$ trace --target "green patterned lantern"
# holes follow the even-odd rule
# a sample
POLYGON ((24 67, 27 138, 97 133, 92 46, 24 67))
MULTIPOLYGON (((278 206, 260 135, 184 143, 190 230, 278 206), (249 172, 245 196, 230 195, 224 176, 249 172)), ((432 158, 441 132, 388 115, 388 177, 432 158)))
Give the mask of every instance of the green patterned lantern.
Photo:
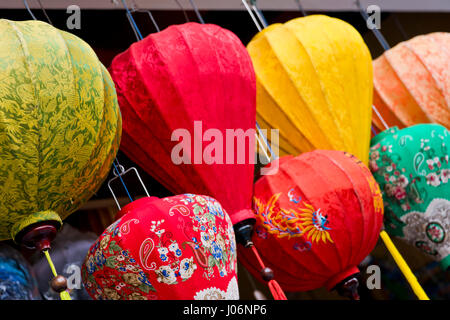
POLYGON ((396 127, 391 128, 379 134, 372 139, 370 153, 370 168, 382 191, 385 208, 385 228, 388 233, 403 238, 439 262, 445 271, 450 265, 450 172, 448 148, 450 144, 450 133, 445 127, 435 124, 419 124, 400 130, 396 127))
POLYGON ((48 249, 49 243, 65 217, 75 211, 95 193, 107 175, 119 147, 121 132, 121 118, 114 86, 109 74, 89 45, 77 37, 39 21, 29 21, 17 22, 1 19, 0 24, 0 234, 0 240, 13 239, 17 242, 43 250, 48 249))

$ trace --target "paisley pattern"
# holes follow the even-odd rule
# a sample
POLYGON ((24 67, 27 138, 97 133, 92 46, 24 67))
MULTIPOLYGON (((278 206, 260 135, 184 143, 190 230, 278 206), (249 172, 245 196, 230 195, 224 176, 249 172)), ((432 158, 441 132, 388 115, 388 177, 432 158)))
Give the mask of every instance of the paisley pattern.
POLYGON ((84 264, 83 275, 88 281, 86 281, 86 289, 93 294, 96 300, 117 300, 121 299, 138 300, 146 300, 154 296, 150 293, 156 291, 148 279, 148 275, 140 266, 137 261, 128 250, 122 248, 120 239, 122 234, 118 226, 120 219, 106 229, 102 236, 101 241, 97 242, 91 247, 84 264), (110 283, 115 283, 116 285, 110 287, 110 283), (100 272, 103 277, 97 277, 100 272))
POLYGON ((143 198, 133 202, 122 209, 123 216, 112 225, 103 233, 92 247, 86 258, 82 268, 83 281, 88 292, 94 299, 206 299, 238 299, 236 275, 237 271, 236 245, 232 223, 228 215, 218 202, 213 198, 191 194, 185 194, 162 199, 154 198, 143 198))
POLYGON ((450 266, 449 237, 444 235, 449 233, 450 229, 448 204, 437 211, 436 201, 446 204, 450 199, 450 185, 449 181, 450 169, 448 147, 450 143, 450 134, 445 127, 435 124, 423 124, 413 126, 400 130, 395 127, 381 133, 372 139, 372 145, 370 151, 370 168, 382 191, 385 208, 385 215, 384 224, 387 232, 393 235, 401 237, 442 263, 444 267, 450 266))
POLYGON ((29 225, 40 221, 51 220, 59 222, 78 208, 94 194, 106 177, 119 146, 121 134, 121 118, 114 86, 110 76, 93 51, 85 42, 73 35, 59 30, 41 21, 31 21, 15 22, 1 19, 0 24, 0 37, 2 45, 0 49, 0 147, 2 151, 0 158, 0 191, 3 195, 0 199, 0 240, 14 238, 19 231, 29 225))

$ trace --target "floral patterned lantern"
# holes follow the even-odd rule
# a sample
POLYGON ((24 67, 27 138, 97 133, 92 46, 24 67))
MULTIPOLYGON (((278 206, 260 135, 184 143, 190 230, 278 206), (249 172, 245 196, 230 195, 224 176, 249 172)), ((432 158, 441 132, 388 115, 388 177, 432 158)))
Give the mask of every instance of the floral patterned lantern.
MULTIPOLYGON (((252 240, 259 249, 261 257, 272 270, 283 290, 290 291, 303 291, 315 289, 324 286, 330 290, 336 288, 339 293, 354 298, 358 298, 356 276, 359 272, 357 266, 370 252, 376 244, 383 221, 383 206, 381 191, 369 170, 361 161, 347 153, 339 151, 330 151, 316 150, 296 157, 284 156, 279 159, 279 171, 262 177, 255 183, 254 200, 257 222, 252 240)), ((259 273, 259 265, 255 257, 246 250, 239 250, 240 259, 258 280, 262 279, 259 273)))
POLYGON ((450 171, 448 147, 450 143, 450 133, 445 127, 435 124, 422 124, 413 126, 400 130, 396 127, 386 130, 373 138, 370 156, 370 167, 382 190, 385 207, 385 218, 384 225, 387 232, 404 239, 441 263, 442 267, 446 270, 450 265, 450 171))
POLYGON ((194 300, 239 299, 236 263, 236 245, 232 223, 227 213, 215 199, 209 197, 190 194, 185 194, 162 199, 151 197, 142 198, 127 205, 119 212, 117 221, 107 228, 91 248, 82 267, 82 277, 86 289, 93 299, 149 300, 156 299, 181 299, 194 300))
MULTIPOLYGON (((450 67, 450 33, 441 32, 429 33, 431 34, 417 36, 407 41, 398 44, 373 61, 374 73, 374 98, 373 103, 379 111, 383 119, 389 127, 396 126, 402 128, 416 124, 434 122, 450 128, 450 75, 448 71, 450 67)), ((375 114, 373 120, 378 128, 384 128, 382 122, 375 114)))

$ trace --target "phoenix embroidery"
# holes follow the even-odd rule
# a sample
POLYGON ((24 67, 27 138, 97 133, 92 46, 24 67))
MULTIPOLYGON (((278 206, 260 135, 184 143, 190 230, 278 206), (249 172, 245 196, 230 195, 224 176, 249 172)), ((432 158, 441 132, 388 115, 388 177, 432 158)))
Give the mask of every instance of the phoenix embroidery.
POLYGON ((281 238, 286 237, 299 237, 304 236, 309 239, 314 243, 321 241, 325 243, 329 242, 334 243, 328 231, 332 229, 328 225, 328 217, 322 213, 320 209, 315 210, 313 206, 303 201, 304 208, 301 208, 299 212, 293 209, 285 209, 280 207, 277 202, 282 193, 278 193, 271 196, 268 202, 266 203, 254 197, 255 209, 257 213, 257 218, 268 232, 281 238))

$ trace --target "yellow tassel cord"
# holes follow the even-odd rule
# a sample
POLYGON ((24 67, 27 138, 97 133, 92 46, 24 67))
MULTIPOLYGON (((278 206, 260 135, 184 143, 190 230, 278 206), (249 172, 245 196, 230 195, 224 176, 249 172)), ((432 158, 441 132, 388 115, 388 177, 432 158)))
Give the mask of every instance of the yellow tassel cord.
POLYGON ((429 298, 417 280, 417 279, 398 250, 397 249, 387 233, 384 230, 379 233, 385 245, 394 259, 400 270, 410 285, 417 297, 421 300, 430 300, 429 298))
MULTIPOLYGON (((49 265, 51 269, 53 274, 56 277, 58 275, 57 273, 54 265, 49 254, 48 250, 45 250, 43 251, 47 259, 49 265)), ((60 293, 60 296, 61 300, 71 300, 69 293, 66 291, 64 291, 60 293)))

